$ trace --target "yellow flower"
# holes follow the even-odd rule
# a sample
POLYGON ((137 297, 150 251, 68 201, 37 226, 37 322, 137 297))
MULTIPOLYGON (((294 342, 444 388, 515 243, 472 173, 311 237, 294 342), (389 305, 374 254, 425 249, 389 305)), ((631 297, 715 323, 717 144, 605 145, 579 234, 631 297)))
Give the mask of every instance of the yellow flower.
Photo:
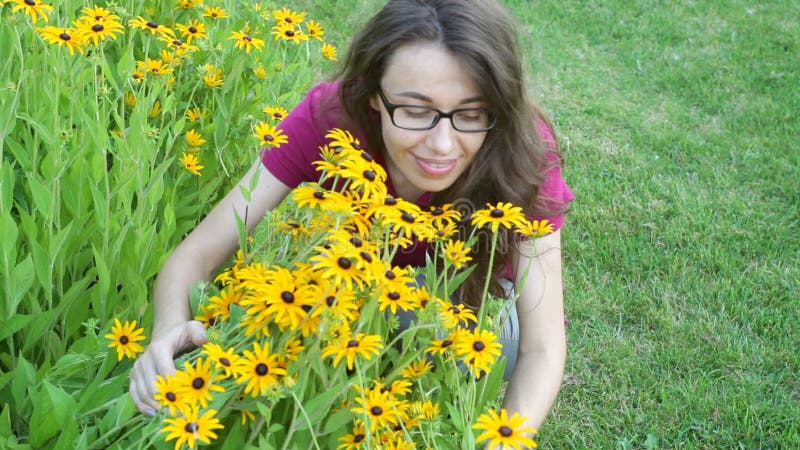
POLYGON ((16 12, 22 9, 26 14, 30 15, 32 21, 37 22, 39 17, 43 18, 46 23, 49 19, 48 14, 53 11, 53 7, 39 1, 31 0, 11 0, 7 2, 15 5, 12 10, 12 12, 16 12))
POLYGON ((339 438, 339 442, 343 442, 337 447, 337 450, 361 450, 367 442, 366 439, 366 430, 363 421, 357 420, 351 432, 351 433, 339 438))
POLYGON ((549 221, 545 219, 546 220, 534 220, 527 223, 527 226, 522 229, 521 232, 524 235, 532 237, 538 237, 553 233, 555 227, 549 221))
POLYGON ((430 361, 426 358, 422 358, 411 362, 411 363, 401 370, 401 375, 411 379, 418 378, 429 372, 433 367, 430 361))
POLYGON ((287 371, 279 366, 278 355, 270 354, 268 341, 262 347, 260 343, 256 342, 252 345, 254 351, 244 350, 244 356, 238 361, 237 368, 237 377, 236 382, 240 384, 246 384, 244 395, 252 393, 252 397, 257 397, 266 394, 272 386, 278 386, 278 376, 285 376, 287 371))
POLYGON ((466 326, 471 323, 476 323, 477 319, 473 312, 466 306, 462 304, 453 304, 448 301, 438 299, 438 310, 442 319, 442 323, 446 329, 453 329, 460 325, 466 326))
POLYGON ((534 434, 538 431, 529 427, 523 427, 526 418, 515 413, 509 418, 507 411, 502 408, 499 415, 494 409, 490 409, 487 413, 479 416, 476 423, 472 428, 478 430, 484 430, 484 432, 477 437, 477 442, 489 441, 488 448, 511 448, 519 450, 525 448, 537 448, 539 444, 525 434, 534 434))
POLYGON ((123 25, 118 21, 110 18, 115 16, 110 16, 109 18, 98 20, 84 16, 74 22, 75 27, 83 33, 87 40, 92 40, 96 45, 103 41, 117 38, 116 34, 124 34, 123 25))
POLYGON ((165 442, 176 438, 174 449, 179 450, 185 442, 191 448, 195 448, 197 441, 202 441, 210 445, 212 439, 217 438, 217 434, 213 430, 225 428, 216 417, 216 410, 212 409, 207 410, 204 414, 200 415, 200 409, 195 407, 190 407, 183 410, 183 416, 172 418, 167 418, 163 420, 168 425, 161 429, 161 433, 168 433, 165 438, 165 442))
POLYGON ((195 7, 201 3, 202 3, 202 0, 178 0, 177 5, 175 9, 190 9, 195 7))
POLYGON ((168 408, 171 415, 175 415, 186 403, 184 396, 185 395, 180 392, 178 380, 172 375, 167 375, 166 378, 160 375, 157 375, 156 385, 157 391, 154 397, 155 399, 160 405, 168 408))
POLYGON ((283 130, 278 129, 265 122, 261 121, 256 124, 254 136, 261 140, 261 145, 263 146, 276 148, 283 144, 288 142, 288 136, 283 133, 283 130))
POLYGON ((333 365, 335 368, 344 358, 346 361, 348 370, 353 370, 356 356, 361 356, 367 360, 371 359, 372 355, 378 355, 383 347, 381 337, 377 335, 367 335, 363 333, 358 333, 354 334, 344 334, 324 348, 322 354, 323 357, 334 356, 333 365))
POLYGON ((158 34, 163 37, 167 38, 174 39, 174 31, 167 27, 159 24, 155 21, 146 19, 140 16, 138 16, 128 22, 129 26, 138 29, 147 30, 151 32, 151 34, 158 34))
POLYGON ((370 428, 373 432, 384 427, 391 427, 399 423, 398 402, 392 399, 388 392, 382 392, 374 390, 369 390, 356 398, 356 402, 361 406, 351 408, 352 412, 362 415, 367 418, 366 422, 370 424, 370 428))
POLYGON ((321 50, 323 57, 326 59, 334 61, 338 61, 337 56, 337 50, 335 46, 326 43, 322 45, 321 50))
POLYGON ((62 45, 67 47, 71 55, 75 55, 75 50, 76 50, 83 54, 85 49, 84 46, 87 41, 84 33, 80 32, 74 28, 65 28, 49 26, 35 28, 37 32, 45 41, 51 44, 62 45))
POLYGON ((245 48, 246 53, 250 53, 252 46, 259 50, 265 45, 265 40, 251 36, 249 33, 242 31, 234 31, 232 36, 227 39, 231 40, 235 40, 234 48, 245 48))
POLYGON ((450 240, 444 245, 443 253, 446 261, 450 262, 451 265, 457 269, 461 268, 472 259, 468 254, 471 252, 471 248, 467 247, 463 241, 457 240, 450 240))
POLYGON ((202 136, 202 135, 193 129, 190 129, 186 134, 186 140, 189 146, 194 147, 198 147, 207 142, 202 136))
POLYGON ((159 100, 155 100, 152 107, 150 112, 148 115, 149 118, 154 118, 158 116, 161 113, 162 109, 161 103, 159 100))
POLYGON ((273 32, 271 33, 275 36, 275 40, 285 40, 292 41, 296 44, 309 39, 309 36, 305 34, 302 30, 295 28, 294 25, 282 22, 272 28, 273 32))
POLYGON ((216 383, 211 368, 211 359, 198 358, 194 365, 186 360, 184 370, 177 372, 176 376, 178 385, 178 389, 184 396, 186 403, 194 405, 199 403, 203 407, 208 407, 208 401, 213 399, 212 391, 219 392, 223 392, 224 388, 216 383))
POLYGON ((322 37, 325 33, 324 30, 320 24, 312 20, 307 23, 307 33, 310 37, 315 38, 322 41, 322 37))
POLYGON ((267 78, 267 74, 266 69, 262 66, 264 65, 260 65, 254 69, 253 70, 254 75, 258 78, 262 80, 266 79, 267 78))
POLYGON ((169 74, 173 73, 174 69, 164 64, 164 62, 160 60, 155 60, 148 58, 144 62, 140 61, 137 61, 137 65, 139 69, 155 75, 162 75, 169 74))
POLYGON ((112 328, 111 333, 104 336, 112 341, 107 346, 111 348, 116 348, 119 362, 125 357, 135 358, 138 353, 144 351, 143 347, 136 342, 146 339, 143 335, 144 329, 136 327, 137 321, 127 321, 123 324, 117 319, 115 319, 115 324, 112 328))
POLYGON ((270 116, 270 118, 279 121, 283 120, 289 112, 287 110, 281 107, 265 106, 262 111, 270 116))
POLYGON ((207 36, 204 23, 200 20, 189 20, 188 24, 176 24, 175 26, 181 33, 186 39, 186 43, 191 43, 193 39, 198 38, 207 38, 207 36))
POLYGON ((132 92, 127 92, 125 95, 125 101, 126 105, 131 106, 135 106, 137 101, 135 94, 132 92))
POLYGON ((204 73, 203 81, 206 85, 211 88, 215 88, 223 85, 223 73, 222 69, 217 69, 214 65, 206 64, 203 69, 204 73))
POLYGON ((204 115, 200 108, 196 107, 194 108, 187 109, 187 110, 185 114, 187 119, 191 122, 195 122, 200 120, 200 119, 204 117, 204 115))
POLYGON ((203 16, 208 17, 214 20, 220 19, 229 17, 225 9, 218 7, 208 7, 208 6, 204 9, 203 16))
POLYGON ((515 227, 519 229, 524 229, 527 220, 524 215, 521 208, 508 203, 499 202, 495 205, 487 204, 486 208, 474 212, 472 216, 472 224, 478 227, 490 226, 492 232, 495 234, 500 226, 507 228, 515 227))
POLYGON ((202 175, 201 170, 205 167, 199 163, 199 160, 195 154, 191 152, 184 152, 182 155, 181 162, 186 170, 193 174, 198 175, 198 176, 202 175))
POLYGON ((477 378, 481 377, 483 372, 488 373, 494 363, 501 354, 501 345, 496 335, 490 331, 486 330, 475 329, 474 331, 459 333, 454 346, 456 356, 463 357, 464 361, 473 372, 477 378))
POLYGON ((276 23, 282 23, 294 25, 302 23, 304 19, 307 14, 306 12, 294 12, 285 7, 272 13, 276 23))

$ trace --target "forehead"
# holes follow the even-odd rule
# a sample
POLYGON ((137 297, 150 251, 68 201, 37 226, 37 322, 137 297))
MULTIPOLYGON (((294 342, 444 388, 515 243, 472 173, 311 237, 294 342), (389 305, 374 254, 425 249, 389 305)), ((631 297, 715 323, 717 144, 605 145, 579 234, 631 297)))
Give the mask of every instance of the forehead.
POLYGON ((412 92, 424 95, 439 103, 457 102, 466 98, 481 97, 480 89, 460 57, 441 44, 423 41, 405 44, 399 47, 390 55, 380 85, 387 93, 396 94, 404 92, 412 92))

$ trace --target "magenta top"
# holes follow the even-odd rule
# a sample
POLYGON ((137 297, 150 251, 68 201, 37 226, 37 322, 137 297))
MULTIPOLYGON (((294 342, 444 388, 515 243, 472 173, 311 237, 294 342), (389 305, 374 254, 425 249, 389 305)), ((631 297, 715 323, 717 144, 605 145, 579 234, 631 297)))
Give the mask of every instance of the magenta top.
MULTIPOLYGON (((320 158, 319 148, 328 143, 325 136, 331 128, 343 128, 338 119, 345 114, 338 97, 339 82, 323 82, 311 89, 307 95, 287 116, 278 127, 288 136, 288 143, 262 152, 262 161, 271 174, 288 186, 293 188, 304 182, 319 181, 320 174, 312 163, 320 158)), ((547 171, 545 180, 539 189, 539 195, 546 200, 544 204, 547 210, 558 212, 554 214, 529 216, 531 220, 548 220, 553 226, 554 230, 559 229, 564 223, 564 213, 574 196, 562 176, 560 165, 555 164, 547 171)), ((399 252, 393 262, 398 265, 410 265, 421 266, 425 264, 425 254, 429 245, 415 245, 409 250, 399 252)), ((546 145, 556 150, 557 146, 553 133, 549 126, 542 121, 538 121, 539 131, 546 145)), ((431 193, 425 193, 413 202, 425 209, 430 206, 431 193)), ((362 130, 348 129, 363 145, 368 141, 362 130)), ((392 196, 397 196, 387 170, 387 190, 392 196)), ((386 167, 381 152, 371 152, 376 162, 386 167)), ((509 266, 506 271, 507 278, 514 278, 509 266)), ((553 152, 551 158, 557 158, 557 154, 553 152)))

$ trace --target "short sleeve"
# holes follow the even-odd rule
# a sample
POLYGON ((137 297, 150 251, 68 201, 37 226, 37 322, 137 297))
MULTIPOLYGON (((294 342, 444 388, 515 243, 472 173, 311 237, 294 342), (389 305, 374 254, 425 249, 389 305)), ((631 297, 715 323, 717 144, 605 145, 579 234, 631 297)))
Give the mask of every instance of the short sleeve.
POLYGON ((565 220, 565 214, 575 197, 562 175, 562 170, 556 142, 551 128, 541 120, 538 124, 541 137, 547 147, 554 150, 546 153, 546 165, 545 180, 539 188, 536 211, 528 218, 532 220, 546 220, 553 225, 554 230, 561 228, 565 220))
POLYGON ((319 159, 320 147, 324 145, 326 141, 325 135, 328 130, 335 127, 335 115, 330 111, 321 111, 321 105, 334 104, 328 101, 332 96, 336 96, 338 85, 334 83, 320 83, 310 90, 306 97, 287 115, 278 127, 288 138, 288 142, 276 148, 264 149, 261 156, 264 166, 279 180, 288 186, 293 188, 306 181, 315 181, 319 180, 319 174, 312 163, 319 159))

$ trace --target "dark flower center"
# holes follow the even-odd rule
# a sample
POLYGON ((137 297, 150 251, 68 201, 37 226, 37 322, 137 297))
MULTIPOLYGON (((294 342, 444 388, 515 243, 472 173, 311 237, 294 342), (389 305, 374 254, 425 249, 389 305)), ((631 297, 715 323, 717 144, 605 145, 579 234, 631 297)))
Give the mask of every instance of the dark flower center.
POLYGON ((147 27, 154 29, 156 29, 160 26, 158 24, 152 21, 150 21, 146 23, 147 27))
POLYGON ((226 367, 230 367, 231 365, 231 364, 230 360, 226 357, 222 357, 218 359, 219 363, 226 367))
POLYGON ((364 440, 365 436, 364 434, 358 434, 353 437, 353 441, 354 443, 358 443, 364 440))
POLYGON ((273 117, 277 119, 281 119, 283 117, 282 113, 278 112, 274 112, 276 113, 273 113, 273 117))
POLYGON ((352 264, 350 260, 348 258, 344 257, 340 257, 339 259, 338 257, 337 263, 339 267, 346 270, 350 268, 352 264))
POLYGON ((168 401, 172 402, 176 401, 177 397, 174 392, 167 392, 164 396, 168 401))
POLYGON ((393 280, 396 278, 396 274, 392 271, 391 270, 387 270, 385 273, 385 277, 389 280, 393 280))
POLYGON ((453 341, 449 339, 445 339, 441 344, 442 347, 448 347, 452 345, 453 343, 453 341))
POLYGON ((432 215, 437 216, 444 214, 444 211, 440 208, 436 207, 431 213, 432 215))
POLYGON ((332 307, 336 302, 336 297, 334 296, 328 296, 326 299, 326 304, 330 307, 332 307))
POLYGON ((362 252, 361 250, 360 255, 366 262, 371 263, 373 259, 369 252, 363 251, 362 252))
POLYGON ((389 386, 385 386, 380 389, 380 393, 384 393, 391 392, 391 387, 389 386))
POLYGON ((457 306, 453 306, 452 308, 451 306, 451 311, 455 314, 460 314, 461 310, 457 306))
POLYGON ((363 172, 363 174, 364 178, 370 181, 374 181, 376 178, 376 174, 374 171, 370 170, 367 170, 363 172))
POLYGON ((190 422, 185 425, 185 431, 193 434, 197 432, 199 428, 198 424, 195 422, 190 422))
POLYGON ((176 39, 172 41, 173 45, 177 46, 181 46, 182 45, 182 41, 178 39, 176 39))
POLYGON ((91 29, 95 32, 100 32, 104 30, 104 29, 103 25, 99 24, 95 24, 91 29))
POLYGON ((379 406, 373 406, 370 410, 371 414, 374 416, 379 416, 383 413, 383 409, 379 406))
POLYGON ((347 348, 351 348, 358 347, 359 345, 359 341, 355 339, 348 341, 347 346, 347 348))
POLYGON ((308 313, 312 308, 312 306, 310 305, 305 304, 301 306, 301 308, 304 312, 308 313))
POLYGON ((124 336, 120 336, 119 340, 120 344, 125 345, 129 343, 129 339, 128 336, 122 335, 124 336))
POLYGON ((285 291, 281 293, 281 299, 286 303, 290 304, 294 302, 295 297, 294 296, 291 292, 285 291))
POLYGON ((291 23, 289 24, 293 23, 293 21, 291 17, 287 17, 284 19, 286 23, 291 23))
POLYGON ((504 211, 500 209, 494 209, 490 212, 490 216, 493 218, 500 218, 504 216, 504 211))
POLYGON ((404 211, 402 215, 401 214, 401 219, 405 222, 410 223, 414 223, 415 221, 415 217, 413 214, 404 211))
POLYGON ((355 236, 353 236, 350 240, 350 241, 354 246, 359 248, 363 246, 363 242, 359 237, 355 236))
POLYGON ((315 199, 321 200, 325 198, 325 194, 321 191, 315 191, 313 195, 315 199))
POLYGON ((192 26, 188 28, 188 31, 193 34, 198 32, 198 29, 196 27, 192 26))
POLYGON ((401 297, 399 293, 395 292, 391 292, 386 296, 391 300, 395 301, 397 300, 401 297))
POLYGON ((485 348, 485 344, 481 341, 477 341, 473 343, 473 349, 476 351, 483 351, 485 348))
POLYGON ((245 35, 244 37, 243 35, 243 40, 248 42, 252 41, 252 40, 251 36, 247 35, 245 35))
POLYGON ((289 37, 293 37, 295 34, 293 30, 287 30, 285 33, 286 36, 289 37))
POLYGON ((201 377, 196 377, 192 382, 192 387, 197 390, 202 389, 205 385, 205 380, 201 377))
POLYGON ((396 198, 392 197, 387 197, 385 200, 384 204, 388 206, 393 206, 397 205, 398 201, 396 198))
POLYGON ((71 36, 69 34, 65 33, 61 33, 59 36, 60 39, 64 41, 68 41, 71 40, 71 36))
POLYGON ((263 363, 258 363, 255 368, 255 372, 260 376, 264 376, 268 374, 269 370, 267 365, 263 363))
MULTIPOLYGON (((360 154, 363 159, 369 162, 373 162, 374 160, 373 156, 370 154, 366 152, 362 151, 360 154)), ((358 144, 354 144, 354 147, 358 148, 358 144)))
POLYGON ((498 430, 499 434, 503 436, 504 437, 508 437, 512 435, 513 434, 513 430, 509 427, 505 425, 502 425, 498 430))
POLYGON ((36 2, 33 0, 25 0, 25 4, 29 6, 36 6, 36 2))
POLYGON ((265 141, 266 141, 270 142, 274 140, 274 137, 270 134, 265 134, 263 137, 265 141))

